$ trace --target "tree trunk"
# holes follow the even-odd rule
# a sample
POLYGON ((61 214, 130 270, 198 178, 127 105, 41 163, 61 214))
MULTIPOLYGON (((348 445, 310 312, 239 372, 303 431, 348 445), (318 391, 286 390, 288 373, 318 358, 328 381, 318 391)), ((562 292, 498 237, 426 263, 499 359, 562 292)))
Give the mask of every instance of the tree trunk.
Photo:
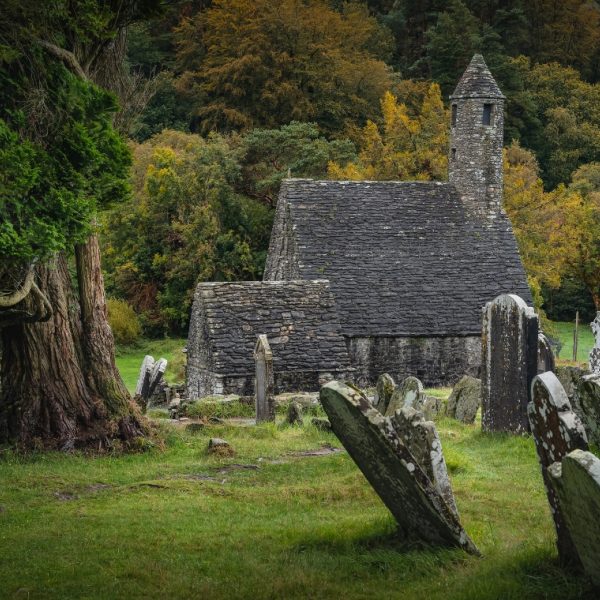
MULTIPOLYGON (((101 354, 96 362, 89 359, 90 352, 102 346, 102 340, 110 347, 107 336, 100 339, 85 334, 80 317, 80 310, 72 290, 70 277, 65 256, 59 255, 53 265, 36 266, 36 277, 39 287, 46 296, 54 311, 47 322, 22 323, 0 329, 0 443, 15 443, 24 448, 46 447, 67 449, 86 446, 105 447, 111 438, 119 437, 126 442, 143 431, 139 418, 115 369, 113 353, 101 354), (112 367, 113 383, 109 382, 107 364, 112 367)), ((96 331, 88 319, 87 331, 96 331)), ((23 302, 31 302, 30 297, 23 302)))

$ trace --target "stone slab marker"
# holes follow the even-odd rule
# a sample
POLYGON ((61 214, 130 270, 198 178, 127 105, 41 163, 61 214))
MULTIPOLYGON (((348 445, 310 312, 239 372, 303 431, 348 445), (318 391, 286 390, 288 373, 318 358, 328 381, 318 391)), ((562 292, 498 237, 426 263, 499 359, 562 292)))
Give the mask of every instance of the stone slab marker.
POLYGON ((537 376, 532 383, 532 399, 528 407, 528 415, 554 522, 557 535, 557 546, 560 560, 562 564, 578 565, 580 562, 556 494, 549 478, 548 469, 553 463, 560 462, 570 452, 576 449, 587 450, 587 441, 582 422, 572 410, 566 393, 560 382, 554 373, 548 372, 537 376))
POLYGON ((376 384, 376 392, 374 406, 383 414, 385 414, 396 386, 394 379, 389 374, 385 373, 378 377, 376 384))
POLYGON ((410 375, 402 381, 393 393, 388 406, 384 414, 391 417, 398 409, 405 407, 411 407, 421 411, 425 400, 425 395, 423 385, 419 379, 410 375))
POLYGON ((600 312, 598 312, 595 318, 590 325, 595 338, 595 343, 589 354, 589 369, 594 374, 600 374, 600 312))
POLYGON ((596 586, 600 585, 600 460, 592 453, 581 450, 574 450, 563 458, 562 462, 553 464, 549 468, 550 481, 559 500, 561 510, 585 572, 589 575, 596 586))
POLYGON ((467 424, 473 424, 475 420, 481 401, 481 380, 480 380, 465 374, 454 387, 448 399, 447 410, 447 416, 454 418, 467 424))
POLYGON ((165 358, 161 358, 156 362, 155 362, 150 373, 148 389, 146 399, 150 397, 156 388, 158 384, 161 380, 166 370, 168 362, 165 358))
POLYGON ((273 355, 266 335, 262 334, 258 336, 254 351, 255 367, 255 392, 256 414, 256 422, 271 421, 275 421, 274 375, 273 366, 273 355))
POLYGON ((155 362, 153 357, 149 355, 146 355, 143 360, 141 366, 135 391, 135 396, 144 398, 149 396, 148 392, 150 384, 150 376, 155 362))
POLYGON ((399 532, 404 538, 438 545, 459 547, 472 554, 479 554, 478 550, 465 531, 456 516, 396 432, 389 419, 380 414, 359 391, 335 381, 322 387, 320 394, 321 402, 329 418, 334 432, 397 521, 399 532))
POLYGON ((529 399, 531 381, 537 372, 538 319, 532 308, 527 306, 523 299, 515 295, 501 295, 484 307, 483 314, 482 345, 482 430, 489 432, 500 431, 504 432, 521 433, 528 431, 527 406, 529 399))
POLYGON ((553 350, 549 340, 546 335, 539 331, 538 338, 538 366, 537 373, 543 373, 549 371, 555 371, 555 359, 553 350))

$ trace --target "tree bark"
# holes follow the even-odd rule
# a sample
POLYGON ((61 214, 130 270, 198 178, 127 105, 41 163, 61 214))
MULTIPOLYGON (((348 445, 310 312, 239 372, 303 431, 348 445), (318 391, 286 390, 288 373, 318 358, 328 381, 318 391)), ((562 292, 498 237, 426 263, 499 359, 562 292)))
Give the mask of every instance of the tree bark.
MULTIPOLYGON (((138 413, 132 404, 114 365, 110 328, 101 339, 96 336, 92 317, 84 327, 81 317, 82 313, 73 292, 66 259, 60 254, 52 265, 36 266, 36 277, 38 285, 52 306, 54 312, 46 322, 22 323, 0 329, 0 443, 16 444, 23 448, 39 447, 69 449, 77 447, 106 447, 112 438, 119 438, 127 442, 144 431, 138 413), (102 347, 106 349, 96 361, 90 360, 91 353, 102 347), (112 384, 108 379, 112 372, 112 384)), ((85 292, 93 298, 94 294, 84 285, 85 292)), ((86 302, 86 311, 95 304, 86 302)), ((31 297, 22 302, 32 302, 31 297)))

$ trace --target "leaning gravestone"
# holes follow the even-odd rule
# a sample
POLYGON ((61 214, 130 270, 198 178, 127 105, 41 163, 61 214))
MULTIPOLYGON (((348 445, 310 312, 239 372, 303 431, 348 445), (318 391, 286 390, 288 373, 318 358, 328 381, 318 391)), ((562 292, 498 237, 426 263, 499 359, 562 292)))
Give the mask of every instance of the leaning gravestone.
POLYGON ((443 498, 458 518, 458 512, 455 502, 443 454, 441 442, 433 421, 426 421, 422 413, 410 407, 404 407, 396 412, 390 419, 397 434, 443 498))
POLYGON ((454 418, 467 424, 473 424, 475 420, 481 401, 481 380, 480 380, 465 374, 454 387, 448 399, 447 410, 447 416, 454 418))
POLYGON ((549 371, 555 371, 555 359, 553 350, 549 340, 546 335, 539 331, 538 338, 538 362, 537 373, 543 373, 549 371))
POLYGON ((448 546, 457 546, 472 554, 479 554, 478 550, 461 525, 456 515, 437 490, 396 432, 390 421, 371 405, 365 396, 357 390, 333 380, 321 388, 320 396, 321 402, 329 418, 334 432, 397 521, 400 534, 407 539, 448 546))
POLYGON ((258 336, 254 352, 255 366, 255 392, 256 414, 256 422, 271 421, 275 421, 274 373, 273 368, 273 357, 268 340, 266 335, 262 334, 258 336))
POLYGON ((385 414, 396 386, 394 379, 389 374, 385 373, 378 377, 376 384, 376 391, 374 403, 375 407, 383 414, 385 414))
POLYGON ((538 375, 532 382, 532 400, 528 406, 528 415, 542 472, 544 482, 556 529, 558 554, 562 564, 578 565, 580 562, 556 494, 549 477, 548 469, 553 463, 560 462, 571 451, 577 449, 587 450, 587 441, 582 422, 572 410, 565 391, 554 373, 548 372, 538 375))
POLYGON ((387 416, 391 416, 399 409, 405 407, 411 407, 421 411, 425 400, 425 395, 423 386, 420 380, 414 376, 409 376, 402 381, 394 391, 386 410, 383 414, 387 416))
POLYGON ((149 355, 146 355, 142 362, 135 391, 135 396, 144 398, 149 396, 148 392, 150 384, 150 375, 155 362, 153 357, 149 355))
POLYGON ((159 383, 162 379, 166 370, 168 362, 165 358, 161 358, 157 361, 156 361, 152 367, 150 374, 149 381, 147 396, 145 396, 146 399, 150 397, 153 393, 159 383))
POLYGON ((527 412, 531 382, 537 371, 538 319, 532 308, 527 306, 523 299, 516 295, 501 295, 484 307, 482 336, 482 427, 484 431, 491 432, 499 431, 517 433, 526 432, 529 428, 527 412))
POLYGON ((565 456, 561 463, 555 463, 548 468, 549 480, 559 501, 561 511, 582 564, 585 572, 589 575, 595 585, 600 586, 600 461, 593 453, 581 450, 574 450, 565 456))
POLYGON ((146 355, 142 363, 134 396, 134 400, 138 403, 145 413, 148 401, 161 381, 166 370, 167 364, 166 359, 162 358, 155 362, 154 358, 150 355, 146 355))
POLYGON ((600 374, 600 312, 597 312, 595 319, 590 323, 595 340, 594 346, 590 352, 589 357, 589 369, 594 374, 600 374))

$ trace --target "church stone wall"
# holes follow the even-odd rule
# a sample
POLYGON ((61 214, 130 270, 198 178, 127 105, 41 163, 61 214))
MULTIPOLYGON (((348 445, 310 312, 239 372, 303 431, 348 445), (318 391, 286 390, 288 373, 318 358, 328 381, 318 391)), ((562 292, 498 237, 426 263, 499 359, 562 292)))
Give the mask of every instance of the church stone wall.
POLYGON ((478 376, 481 362, 481 338, 477 336, 465 336, 463 337, 355 337, 348 340, 351 360, 356 369, 355 380, 359 385, 374 384, 380 374, 388 372, 396 381, 400 381, 410 375, 418 377, 426 386, 454 385, 464 374, 478 376))

